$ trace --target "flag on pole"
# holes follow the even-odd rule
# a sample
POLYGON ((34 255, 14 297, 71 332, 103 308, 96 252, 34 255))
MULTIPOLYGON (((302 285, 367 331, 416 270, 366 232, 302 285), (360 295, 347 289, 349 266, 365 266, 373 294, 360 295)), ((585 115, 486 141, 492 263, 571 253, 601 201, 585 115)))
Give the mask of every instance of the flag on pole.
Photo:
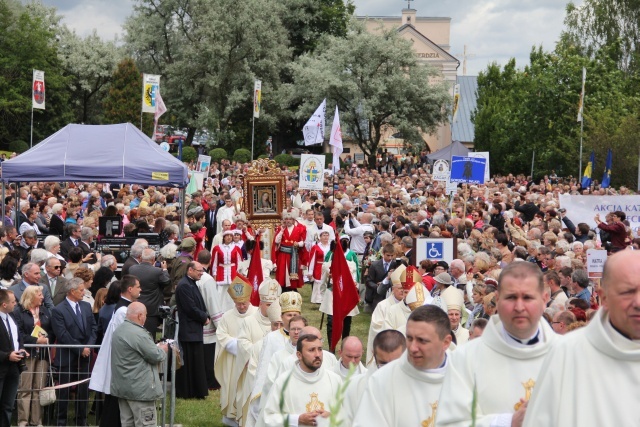
POLYGON ((586 69, 587 68, 583 67, 582 74, 582 87, 579 104, 579 109, 578 113, 577 122, 583 122, 583 115, 584 99, 585 91, 586 73, 586 69))
POLYGON ((249 266, 247 274, 247 277, 252 287, 252 291, 250 301, 253 306, 259 306, 260 302, 259 289, 260 284, 263 282, 263 271, 261 262, 260 239, 260 234, 257 234, 255 241, 255 246, 252 252, 249 266))
POLYGON ((332 172, 337 173, 340 169, 340 156, 343 151, 343 147, 339 117, 338 108, 336 104, 336 108, 333 122, 332 127, 330 139, 330 145, 333 146, 333 156, 332 165, 333 163, 332 172))
POLYGON ((167 111, 166 105, 165 105, 161 96, 159 86, 156 93, 156 109, 154 115, 154 126, 152 138, 153 141, 156 141, 156 131, 158 123, 159 118, 167 111))
POLYGON ((306 146, 310 145, 321 144, 324 142, 325 123, 326 105, 326 100, 325 98, 308 121, 303 128, 304 141, 306 146))
POLYGON ((601 184, 601 188, 608 188, 610 185, 611 178, 612 160, 612 149, 609 149, 607 155, 605 169, 601 184))
POLYGON ((452 123, 456 123, 457 114, 459 109, 460 97, 461 99, 460 90, 460 85, 456 84, 454 87, 453 109, 452 119, 452 123))
POLYGON ((142 113, 151 113, 155 114, 156 111, 157 95, 159 89, 160 79, 160 75, 143 74, 143 82, 142 105, 142 113))
POLYGON ((344 252, 340 243, 336 242, 332 260, 331 272, 333 299, 333 327, 331 339, 331 346, 330 350, 333 351, 341 338, 343 329, 343 323, 348 313, 359 303, 359 294, 347 263, 344 252))
POLYGON ((259 80, 255 80, 254 85, 254 96, 253 103, 254 107, 253 112, 253 117, 255 118, 259 118, 261 109, 261 81, 259 80))
POLYGON ((32 109, 45 109, 45 92, 44 71, 37 70, 33 69, 32 94, 32 109))
POLYGON ((581 185, 582 185, 582 188, 586 188, 590 186, 591 185, 592 177, 593 172, 595 163, 595 153, 593 150, 584 172, 581 185))

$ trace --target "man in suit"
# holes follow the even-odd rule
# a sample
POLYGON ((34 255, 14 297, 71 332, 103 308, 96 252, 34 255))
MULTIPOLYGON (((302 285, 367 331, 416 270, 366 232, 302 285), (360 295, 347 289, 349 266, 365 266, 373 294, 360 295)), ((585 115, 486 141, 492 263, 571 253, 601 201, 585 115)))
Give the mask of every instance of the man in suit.
POLYGON ((415 256, 413 248, 413 238, 409 236, 406 236, 402 238, 401 243, 402 250, 404 254, 405 257, 409 260, 409 264, 415 266, 415 256))
POLYGON ((148 247, 148 242, 144 239, 137 239, 132 246, 130 251, 130 255, 127 259, 123 265, 122 270, 122 275, 129 274, 129 269, 134 265, 138 265, 140 262, 142 251, 148 247))
MULTIPOLYGON (((53 309, 51 322, 58 344, 65 345, 94 345, 96 341, 96 325, 90 304, 83 301, 85 287, 82 278, 72 278, 67 285, 67 296, 60 304, 53 309)), ((92 352, 88 346, 83 348, 60 348, 56 353, 54 364, 58 369, 60 384, 83 380, 89 377, 91 356, 92 352)), ((87 426, 88 382, 76 385, 75 426, 87 426)), ((57 426, 67 426, 67 411, 70 388, 66 387, 59 389, 57 421, 57 426)))
MULTIPOLYGON (((14 282, 14 284, 9 288, 14 294, 18 302, 27 286, 39 285, 41 277, 41 270, 38 264, 30 262, 26 264, 22 267, 22 280, 14 282)), ((44 305, 51 310, 54 306, 49 286, 44 286, 42 291, 44 299, 44 305)))
POLYGON ((158 308, 163 302, 163 289, 171 284, 171 279, 167 270, 166 261, 162 261, 159 268, 155 266, 155 250, 148 248, 143 250, 140 264, 132 266, 129 270, 130 274, 138 278, 141 288, 141 293, 139 298, 139 302, 143 303, 147 310, 147 315, 144 328, 149 331, 154 339, 160 322, 160 318, 158 314, 158 308))
POLYGON ((64 240, 60 244, 60 254, 65 260, 69 261, 69 256, 68 254, 71 248, 79 246, 81 239, 81 226, 77 224, 69 224, 67 229, 70 236, 64 240))
POLYGON ((209 209, 205 211, 205 221, 204 225, 206 228, 206 239, 205 246, 208 251, 211 251, 213 239, 215 235, 217 223, 216 217, 218 204, 214 202, 214 199, 211 199, 211 203, 209 203, 209 209))
POLYGON ((77 246, 81 248, 83 254, 83 258, 87 264, 95 264, 97 260, 96 254, 92 248, 94 235, 92 229, 88 227, 81 227, 81 238, 77 246), (92 255, 91 257, 87 258, 88 255, 92 255))
POLYGON ((4 228, 5 234, 3 245, 9 249, 10 251, 18 247, 21 241, 22 237, 17 231, 16 227, 12 226, 8 226, 4 228))
POLYGON ((385 299, 385 295, 377 292, 379 285, 390 285, 390 264, 392 263, 395 252, 395 248, 392 244, 388 244, 382 247, 382 259, 373 262, 370 266, 366 282, 365 301, 367 305, 365 309, 368 311, 373 312, 377 304, 381 301, 385 299))
POLYGON ((48 288, 52 299, 53 305, 56 306, 64 300, 66 296, 66 287, 68 280, 61 275, 61 261, 54 257, 50 257, 45 263, 45 274, 41 276, 39 283, 44 288, 48 288))
POLYGON ((16 324, 11 315, 16 305, 16 301, 15 297, 11 291, 2 289, 0 292, 0 318, 2 325, 0 328, 0 427, 11 427, 11 418, 19 384, 20 372, 18 364, 28 353, 24 352, 23 344, 16 324))

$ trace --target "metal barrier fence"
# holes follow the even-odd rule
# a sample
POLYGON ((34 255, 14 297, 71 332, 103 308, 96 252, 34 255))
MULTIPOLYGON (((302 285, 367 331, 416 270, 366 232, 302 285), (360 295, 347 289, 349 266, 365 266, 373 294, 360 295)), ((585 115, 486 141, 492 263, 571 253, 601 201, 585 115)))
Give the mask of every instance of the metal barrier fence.
MULTIPOLYGON (((31 357, 25 359, 26 363, 20 376, 20 382, 16 399, 16 407, 13 412, 12 425, 64 425, 71 426, 100 425, 105 394, 89 390, 89 382, 100 345, 92 345, 24 344, 31 357), (55 403, 45 406, 40 405, 40 390, 52 387, 56 392, 55 403), (90 348, 90 353, 86 358, 81 354, 84 348, 90 348)), ((174 381, 168 382, 168 372, 169 355, 159 371, 162 376, 163 398, 155 404, 161 415, 157 424, 165 426, 167 392, 170 391, 170 426, 173 426, 175 411, 175 392, 174 381)), ((171 363, 171 379, 175 374, 175 363, 171 363)))

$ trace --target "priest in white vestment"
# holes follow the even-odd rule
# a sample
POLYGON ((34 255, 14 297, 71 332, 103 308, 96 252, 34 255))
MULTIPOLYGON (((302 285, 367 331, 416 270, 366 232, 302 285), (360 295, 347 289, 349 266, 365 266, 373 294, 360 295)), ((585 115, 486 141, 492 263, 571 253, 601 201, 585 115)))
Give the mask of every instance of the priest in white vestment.
POLYGON ((344 395, 341 417, 345 426, 351 426, 363 396, 366 390, 370 377, 380 368, 402 356, 406 349, 406 339, 404 335, 398 331, 392 330, 386 330, 380 332, 373 341, 374 362, 372 366, 367 368, 366 373, 352 376, 344 395))
POLYGON ((536 264, 526 262, 510 263, 500 275, 496 300, 498 314, 491 317, 481 338, 470 341, 452 353, 450 366, 442 389, 436 422, 436 426, 467 427, 471 425, 472 401, 476 390, 476 427, 510 427, 523 422, 526 406, 522 403, 528 400, 539 376, 543 361, 557 340, 557 336, 545 320, 541 320, 546 304, 547 297, 542 278, 542 273, 536 264))
POLYGON ((349 336, 341 341, 340 357, 338 360, 336 371, 343 379, 346 378, 351 368, 355 367, 354 375, 366 374, 367 370, 361 362, 364 350, 361 341, 355 336, 349 336))
POLYGON ((236 215, 236 209, 230 196, 225 196, 225 205, 219 208, 216 217, 217 225, 216 234, 222 233, 222 222, 225 220, 229 220, 230 223, 233 223, 234 216, 236 215))
POLYGON ((636 251, 620 251, 606 260, 602 282, 602 307, 587 327, 570 332, 561 339, 548 354, 542 366, 540 375, 527 408, 524 423, 524 427, 554 426, 640 426, 640 417, 638 410, 640 399, 636 390, 640 379, 640 267, 640 254, 636 251))
POLYGON ((365 362, 368 369, 375 365, 375 362, 373 348, 373 343, 377 334, 383 330, 384 319, 390 307, 404 301, 403 300, 408 292, 403 288, 402 283, 393 283, 389 296, 378 304, 372 314, 368 336, 366 357, 365 362))
POLYGON ((276 331, 271 332, 264 337, 256 371, 254 386, 251 393, 249 414, 247 418, 247 426, 251 426, 251 418, 256 419, 262 406, 262 394, 263 386, 266 380, 270 361, 275 353, 283 349, 289 341, 289 324, 291 319, 301 314, 302 302, 300 294, 296 292, 285 292, 280 295, 279 303, 281 308, 283 327, 276 331))
POLYGON ((218 343, 216 347, 214 373, 220 385, 220 401, 223 424, 229 426, 237 426, 236 417, 237 412, 235 402, 238 384, 234 376, 238 353, 238 338, 242 325, 247 317, 251 317, 258 309, 250 304, 250 300, 252 289, 251 285, 237 277, 229 288, 229 294, 235 303, 235 307, 223 314, 216 332, 218 343))
POLYGON ((311 334, 301 335, 297 343, 297 356, 299 360, 288 375, 282 375, 276 380, 267 397, 264 411, 258 422, 258 427, 282 427, 286 421, 290 426, 318 426, 318 419, 327 419, 330 415, 329 410, 335 403, 336 394, 342 383, 342 377, 322 366, 323 353, 322 348, 322 340, 311 334))
POLYGON ((442 293, 443 298, 446 300, 447 304, 448 315, 451 323, 451 326, 456 338, 456 347, 463 345, 469 341, 469 330, 468 330, 462 326, 463 321, 462 316, 463 312, 466 313, 464 302, 464 295, 462 290, 460 290, 453 286, 448 286, 442 293))
POLYGON ((246 318, 242 324, 238 336, 238 351, 234 368, 233 381, 237 382, 237 389, 235 406, 237 410, 236 415, 236 419, 239 425, 243 425, 241 408, 244 406, 243 391, 245 388, 252 389, 255 376, 255 372, 248 372, 248 365, 253 350, 253 346, 262 341, 265 335, 271 332, 271 322, 267 314, 267 310, 273 302, 277 301, 281 293, 281 288, 277 281, 269 278, 263 281, 259 287, 259 292, 260 302, 258 308, 252 316, 246 318))
POLYGON ((452 340, 450 323, 447 314, 438 307, 429 305, 416 308, 411 314, 406 325, 407 350, 401 357, 378 370, 369 378, 366 389, 358 408, 353 423, 353 427, 401 427, 412 426, 433 427, 438 409, 440 392, 449 363, 447 351, 452 340))

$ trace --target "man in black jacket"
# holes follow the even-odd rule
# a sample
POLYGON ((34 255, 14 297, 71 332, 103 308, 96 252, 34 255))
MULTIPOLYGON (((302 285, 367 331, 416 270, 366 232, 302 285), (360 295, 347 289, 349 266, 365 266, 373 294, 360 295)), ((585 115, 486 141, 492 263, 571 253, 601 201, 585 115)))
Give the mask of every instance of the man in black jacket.
POLYGON ((171 280, 167 270, 166 261, 162 261, 159 268, 155 266, 155 250, 148 248, 142 251, 141 260, 140 264, 132 266, 129 271, 130 274, 138 278, 141 288, 141 293, 138 301, 144 304, 147 310, 147 315, 144 327, 155 338, 160 319, 157 308, 163 304, 163 289, 170 284, 171 280))
POLYGON ((0 327, 0 427, 7 427, 11 426, 11 417, 19 384, 20 372, 18 364, 24 357, 25 353, 21 353, 24 349, 18 328, 11 314, 16 306, 16 300, 13 292, 6 290, 0 290, 0 319, 2 324, 0 327))
POLYGON ((205 398, 208 394, 208 389, 205 373, 205 363, 203 341, 203 326, 209 325, 210 319, 204 301, 196 283, 203 276, 204 268, 199 262, 190 262, 187 267, 187 272, 184 278, 179 282, 175 292, 176 302, 180 325, 179 332, 179 338, 184 366, 176 372, 176 396, 180 398, 205 398))
POLYGON ((379 302, 385 299, 386 295, 378 293, 378 287, 381 285, 386 285, 390 288, 389 274, 390 272, 390 266, 393 260, 395 249, 392 244, 387 244, 382 249, 382 259, 373 262, 370 266, 366 282, 365 301, 367 305, 365 310, 372 313, 379 302))

